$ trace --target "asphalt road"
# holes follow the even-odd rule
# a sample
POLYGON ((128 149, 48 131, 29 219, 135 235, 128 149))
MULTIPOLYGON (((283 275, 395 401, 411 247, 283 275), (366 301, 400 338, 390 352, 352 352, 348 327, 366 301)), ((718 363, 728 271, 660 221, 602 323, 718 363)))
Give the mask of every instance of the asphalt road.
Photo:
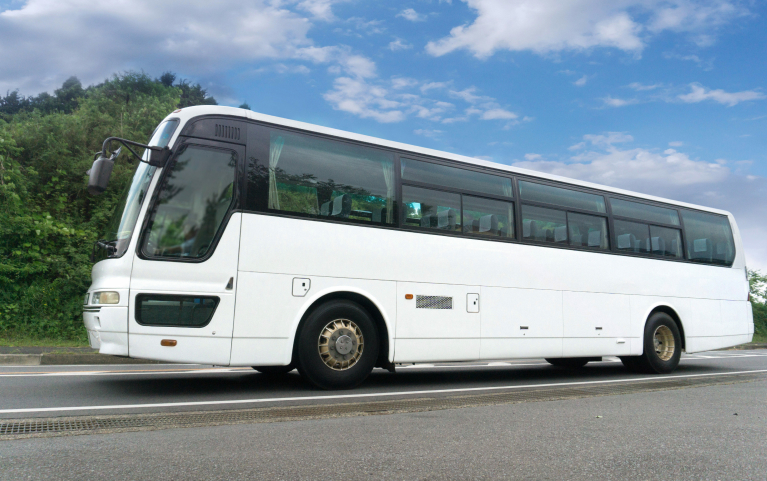
POLYGON ((589 397, 590 389, 639 383, 648 376, 629 374, 612 358, 578 371, 556 369, 539 360, 400 368, 396 375, 377 370, 361 388, 351 391, 325 392, 312 389, 295 374, 273 380, 251 370, 206 368, 199 366, 113 366, 3 367, 0 371, 0 417, 21 418, 92 415, 139 415, 143 413, 240 409, 430 397, 447 399, 468 394, 497 393, 524 388, 578 386, 584 393, 583 398, 375 415, 167 429, 8 440, 0 440, 0 479, 393 479, 652 479, 767 479, 767 375, 751 382, 737 382, 735 372, 767 372, 767 351, 722 351, 685 356, 673 377, 680 379, 718 379, 729 384, 589 397))

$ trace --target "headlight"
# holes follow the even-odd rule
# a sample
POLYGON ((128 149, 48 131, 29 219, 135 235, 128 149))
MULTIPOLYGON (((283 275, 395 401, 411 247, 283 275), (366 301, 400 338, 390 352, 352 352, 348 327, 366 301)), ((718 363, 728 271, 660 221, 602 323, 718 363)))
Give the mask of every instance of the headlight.
POLYGON ((119 293, 114 291, 103 291, 94 293, 92 299, 92 304, 119 304, 119 293))
POLYGON ((84 303, 82 304, 87 305, 89 303, 90 297, 90 293, 86 293, 84 299, 84 303))

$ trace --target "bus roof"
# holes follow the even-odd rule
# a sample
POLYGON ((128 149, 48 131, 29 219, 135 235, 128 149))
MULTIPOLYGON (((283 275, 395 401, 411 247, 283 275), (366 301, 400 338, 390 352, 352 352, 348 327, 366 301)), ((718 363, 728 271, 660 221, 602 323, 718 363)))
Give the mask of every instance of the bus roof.
POLYGON ((407 144, 317 125, 273 116, 239 108, 220 106, 195 106, 181 109, 171 114, 166 118, 178 118, 184 123, 192 118, 207 115, 218 115, 247 118, 255 121, 352 140, 388 148, 416 153, 422 155, 446 159, 487 168, 575 185, 658 202, 731 216, 729 212, 722 210, 668 199, 617 188, 546 173, 502 164, 457 154, 407 144))

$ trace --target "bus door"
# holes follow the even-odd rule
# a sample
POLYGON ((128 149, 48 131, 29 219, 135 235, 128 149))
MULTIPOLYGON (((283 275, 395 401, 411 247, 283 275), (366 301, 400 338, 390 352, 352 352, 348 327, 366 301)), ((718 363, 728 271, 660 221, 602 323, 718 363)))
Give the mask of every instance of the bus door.
POLYGON ((238 197, 237 179, 238 159, 244 159, 244 148, 238 145, 190 138, 181 144, 163 172, 153 197, 153 204, 148 211, 133 264, 130 289, 129 326, 129 356, 160 360, 228 365, 230 361, 240 235, 241 213, 232 213, 238 197))

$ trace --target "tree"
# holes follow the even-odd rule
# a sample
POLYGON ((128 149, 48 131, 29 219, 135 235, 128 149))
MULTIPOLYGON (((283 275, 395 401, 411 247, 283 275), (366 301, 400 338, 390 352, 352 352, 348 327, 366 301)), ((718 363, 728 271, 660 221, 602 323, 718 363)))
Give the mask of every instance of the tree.
POLYGON ((754 319, 755 333, 756 340, 767 340, 767 276, 763 275, 758 271, 753 271, 749 270, 748 273, 749 286, 751 297, 752 310, 754 319))
POLYGON ((252 110, 247 102, 243 102, 239 107, 241 109, 252 110))
POLYGON ((161 83, 166 87, 172 87, 176 79, 176 74, 173 73, 169 71, 167 71, 163 73, 159 79, 160 83, 161 83))
POLYGON ((218 105, 216 99, 208 96, 206 89, 202 88, 200 84, 191 84, 188 80, 184 79, 175 84, 181 90, 180 101, 177 108, 182 108, 195 105, 218 105))

